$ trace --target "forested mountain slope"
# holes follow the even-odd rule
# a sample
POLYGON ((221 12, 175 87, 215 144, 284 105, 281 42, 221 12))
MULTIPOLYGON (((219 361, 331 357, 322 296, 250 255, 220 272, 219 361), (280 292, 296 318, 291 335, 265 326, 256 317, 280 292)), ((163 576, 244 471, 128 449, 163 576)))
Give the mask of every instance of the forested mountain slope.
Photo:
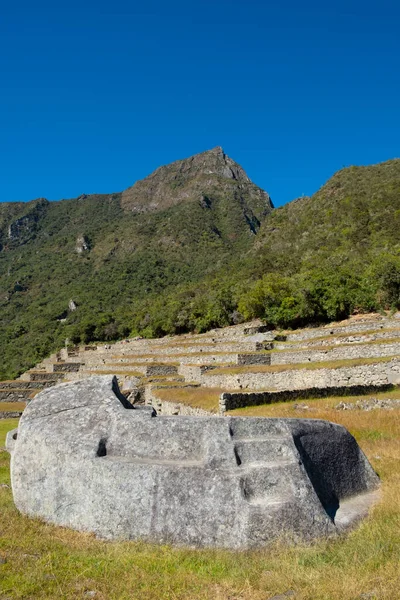
POLYGON ((110 338, 129 334, 137 305, 145 299, 156 297, 162 292, 183 284, 194 283, 227 267, 234 257, 248 252, 263 220, 273 207, 268 195, 250 181, 240 166, 226 156, 220 147, 159 169, 152 175, 123 193, 85 196, 72 200, 53 202, 41 199, 26 203, 11 203, 0 205, 0 320, 1 376, 13 376, 68 339, 110 338), (70 299, 78 306, 76 310, 68 310, 70 299))
POLYGON ((262 272, 270 262, 275 270, 278 261, 279 267, 293 273, 303 269, 319 267, 322 260, 333 265, 343 265, 359 260, 366 263, 366 252, 371 260, 384 249, 392 253, 400 248, 400 160, 393 160, 381 164, 365 167, 350 167, 337 172, 315 195, 298 199, 275 211, 261 229, 260 235, 256 243, 257 255, 261 260, 262 272))
POLYGON ((351 167, 338 171, 313 197, 303 197, 271 212, 263 222, 249 252, 236 259, 230 271, 222 270, 217 278, 207 278, 195 287, 188 286, 158 300, 153 300, 140 307, 134 318, 134 330, 149 335, 159 335, 189 330, 204 330, 211 327, 231 324, 241 319, 262 318, 273 327, 292 327, 344 318, 355 312, 364 312, 399 308, 400 301, 400 160, 393 160, 381 164, 365 167, 351 167))
POLYGON ((53 203, 41 198, 28 203, 0 203, 0 378, 13 377, 70 339, 72 343, 114 339, 137 334, 150 336, 210 329, 259 316, 274 326, 295 326, 345 317, 355 311, 379 310, 399 306, 400 290, 400 159, 368 167, 351 167, 338 172, 313 196, 298 199, 274 211, 269 195, 251 182, 244 171, 219 148, 158 168, 153 174, 121 193, 85 196, 53 203))

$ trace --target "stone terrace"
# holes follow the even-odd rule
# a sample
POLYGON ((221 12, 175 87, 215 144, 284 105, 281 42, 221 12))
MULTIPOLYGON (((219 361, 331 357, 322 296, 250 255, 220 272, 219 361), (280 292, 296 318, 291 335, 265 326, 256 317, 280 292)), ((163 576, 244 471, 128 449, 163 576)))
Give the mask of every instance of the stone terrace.
POLYGON ((132 402, 152 404, 161 414, 204 414, 204 410, 220 412, 243 406, 291 399, 335 395, 349 395, 389 390, 400 382, 400 318, 377 315, 364 315, 337 324, 294 331, 269 331, 259 322, 234 326, 197 335, 191 334, 152 340, 132 339, 110 344, 66 348, 48 358, 31 370, 23 374, 17 382, 0 382, 0 402, 29 401, 39 390, 59 382, 81 379, 97 374, 117 374, 121 387, 132 402), (212 396, 215 400, 208 405, 206 399, 212 396))

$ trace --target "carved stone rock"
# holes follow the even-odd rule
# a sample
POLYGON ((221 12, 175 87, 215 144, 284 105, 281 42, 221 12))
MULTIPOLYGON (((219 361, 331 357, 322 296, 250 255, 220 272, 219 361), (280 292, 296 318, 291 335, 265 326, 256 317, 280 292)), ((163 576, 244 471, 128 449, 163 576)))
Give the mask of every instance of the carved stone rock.
POLYGON ((12 485, 15 504, 22 513, 82 531, 90 531, 106 539, 136 539, 193 546, 224 547, 240 549, 261 546, 278 537, 307 540, 336 533, 338 529, 336 522, 342 503, 351 498, 353 512, 350 521, 358 516, 356 499, 377 488, 380 481, 352 436, 341 426, 321 420, 214 417, 157 416, 151 407, 132 407, 120 392, 115 378, 103 375, 43 390, 27 407, 16 430, 8 434, 7 447, 11 454, 12 485))

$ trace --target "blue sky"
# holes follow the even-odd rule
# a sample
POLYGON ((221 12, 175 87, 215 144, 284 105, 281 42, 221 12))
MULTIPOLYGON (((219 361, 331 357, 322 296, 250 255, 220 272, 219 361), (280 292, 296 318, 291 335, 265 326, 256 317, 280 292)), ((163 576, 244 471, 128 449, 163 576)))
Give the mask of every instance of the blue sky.
POLYGON ((276 206, 317 190, 337 169, 354 164, 370 164, 400 156, 400 34, 400 3, 393 0, 304 1, 232 0, 106 1, 34 2, 0 2, 0 201, 28 200, 42 196, 52 200, 73 197, 85 193, 121 191, 163 164, 219 145, 246 170, 253 181, 269 192, 276 206))

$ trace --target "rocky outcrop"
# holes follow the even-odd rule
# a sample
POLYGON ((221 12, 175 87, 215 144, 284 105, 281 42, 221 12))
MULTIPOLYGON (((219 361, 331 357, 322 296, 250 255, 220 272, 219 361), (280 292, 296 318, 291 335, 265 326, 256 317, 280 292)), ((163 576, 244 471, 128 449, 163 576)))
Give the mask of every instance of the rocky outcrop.
POLYGON ((81 254, 85 252, 88 252, 91 248, 89 240, 86 235, 82 235, 77 238, 75 247, 75 251, 79 254, 81 254))
POLYGON ((7 435, 7 449, 12 453, 11 472, 14 502, 22 513, 111 539, 126 538, 194 546, 245 548, 262 546, 276 538, 308 540, 337 533, 341 508, 348 499, 358 498, 377 488, 380 481, 352 436, 341 426, 318 420, 215 417, 157 417, 152 407, 132 407, 120 393, 115 378, 106 376, 57 386, 41 392, 27 407, 17 429, 7 435))
MULTIPOLYGON (((262 213, 266 214, 272 211, 273 205, 268 194, 253 184, 241 166, 226 155, 221 147, 217 147, 212 150, 195 155, 187 159, 176 161, 170 164, 159 168, 146 178, 136 183, 122 193, 121 205, 127 210, 138 213, 157 211, 162 210, 191 199, 199 202, 203 208, 208 209, 213 207, 215 193, 228 190, 232 193, 239 186, 243 193, 243 199, 248 194, 258 201, 262 213)), ((260 225, 256 215, 246 211, 249 226, 256 227, 260 225)))
POLYGON ((11 222, 8 227, 8 231, 7 236, 9 241, 23 243, 29 240, 33 236, 37 229, 39 221, 49 203, 44 197, 26 204, 28 209, 24 215, 11 222))

